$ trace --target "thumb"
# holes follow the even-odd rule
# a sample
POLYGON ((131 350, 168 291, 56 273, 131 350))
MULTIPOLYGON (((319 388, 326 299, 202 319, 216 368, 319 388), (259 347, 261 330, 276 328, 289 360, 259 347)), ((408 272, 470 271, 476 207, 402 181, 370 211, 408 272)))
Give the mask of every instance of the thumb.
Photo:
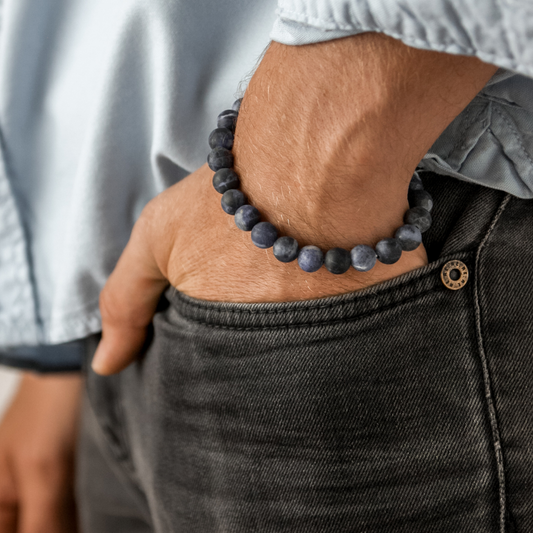
POLYGON ((130 240, 100 295, 100 309, 102 317, 102 337, 93 359, 92 368, 98 374, 107 375, 119 372, 129 365, 140 351, 146 338, 146 328, 151 322, 161 295, 168 285, 168 281, 160 270, 154 257, 146 224, 142 216, 134 227, 130 240))

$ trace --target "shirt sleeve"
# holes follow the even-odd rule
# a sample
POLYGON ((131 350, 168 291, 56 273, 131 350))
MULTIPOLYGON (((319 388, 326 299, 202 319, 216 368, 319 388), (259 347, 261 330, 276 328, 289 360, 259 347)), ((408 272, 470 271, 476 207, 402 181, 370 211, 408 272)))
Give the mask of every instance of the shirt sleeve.
POLYGON ((277 18, 271 34, 271 39, 285 44, 300 45, 324 41, 370 31, 383 33, 398 39, 413 47, 455 54, 475 56, 484 61, 533 78, 533 2, 527 0, 278 0, 277 18))

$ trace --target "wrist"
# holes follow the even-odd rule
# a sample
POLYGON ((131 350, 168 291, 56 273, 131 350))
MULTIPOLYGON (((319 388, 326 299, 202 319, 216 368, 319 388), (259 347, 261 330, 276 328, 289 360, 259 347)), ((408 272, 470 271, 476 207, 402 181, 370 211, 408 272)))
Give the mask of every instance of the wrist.
POLYGON ((349 247, 355 243, 372 243, 391 234, 400 225, 407 207, 407 186, 418 163, 449 122, 468 104, 496 68, 472 58, 464 58, 408 48, 400 42, 378 34, 364 34, 345 39, 303 47, 290 47, 273 43, 252 78, 240 111, 234 147, 235 165, 241 177, 242 189, 259 211, 283 233, 295 237, 302 245, 313 244, 326 248, 333 246, 349 247))

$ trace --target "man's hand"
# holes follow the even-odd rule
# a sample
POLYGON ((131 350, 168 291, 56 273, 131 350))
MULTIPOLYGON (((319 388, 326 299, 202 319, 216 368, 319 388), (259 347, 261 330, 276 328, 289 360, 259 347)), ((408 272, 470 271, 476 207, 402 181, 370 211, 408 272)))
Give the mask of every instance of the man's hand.
MULTIPOLYGON (((394 234, 408 208, 407 191, 409 181, 419 161, 450 122, 460 113, 497 69, 472 58, 412 49, 393 39, 377 34, 367 34, 299 48, 272 43, 249 84, 239 115, 234 146, 235 164, 248 200, 284 234, 295 237, 301 245, 314 244, 325 250, 337 246, 349 249, 356 244, 371 244, 394 234)), ((160 296, 169 282, 181 291, 201 299, 240 302, 286 301, 315 298, 353 291, 390 279, 428 263, 423 246, 404 254, 395 265, 377 264, 368 274, 352 270, 338 277, 323 269, 310 275, 300 270, 295 263, 281 265, 270 252, 254 248, 248 234, 241 232, 220 208, 220 197, 211 187, 212 172, 205 166, 149 203, 134 228, 131 239, 101 295, 103 337, 93 362, 93 369, 102 374, 116 373, 129 364, 140 350, 160 296)))
POLYGON ((73 533, 77 531, 73 489, 74 473, 74 451, 77 432, 81 378, 77 375, 41 377, 25 373, 14 400, 0 425, 0 533, 73 533))

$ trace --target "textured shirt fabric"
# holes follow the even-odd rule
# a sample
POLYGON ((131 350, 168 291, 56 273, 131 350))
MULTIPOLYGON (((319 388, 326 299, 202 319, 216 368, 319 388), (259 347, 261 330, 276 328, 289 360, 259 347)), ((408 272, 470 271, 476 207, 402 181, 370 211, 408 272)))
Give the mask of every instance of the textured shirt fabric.
MULTIPOLYGON (((421 163, 424 168, 505 191, 522 198, 533 198, 533 4, 519 0, 291 0, 252 2, 245 0, 70 0, 3 0, 0 39, 0 351, 10 350, 9 364, 16 364, 19 347, 71 343, 101 329, 97 297, 128 239, 133 224, 148 200, 204 163, 208 148, 206 140, 218 113, 231 105, 241 81, 253 68, 270 39, 295 46, 371 31, 383 32, 415 47, 475 56, 502 68, 483 90, 441 136, 421 163)), ((32 351, 39 368, 46 368, 50 349, 32 351)))

